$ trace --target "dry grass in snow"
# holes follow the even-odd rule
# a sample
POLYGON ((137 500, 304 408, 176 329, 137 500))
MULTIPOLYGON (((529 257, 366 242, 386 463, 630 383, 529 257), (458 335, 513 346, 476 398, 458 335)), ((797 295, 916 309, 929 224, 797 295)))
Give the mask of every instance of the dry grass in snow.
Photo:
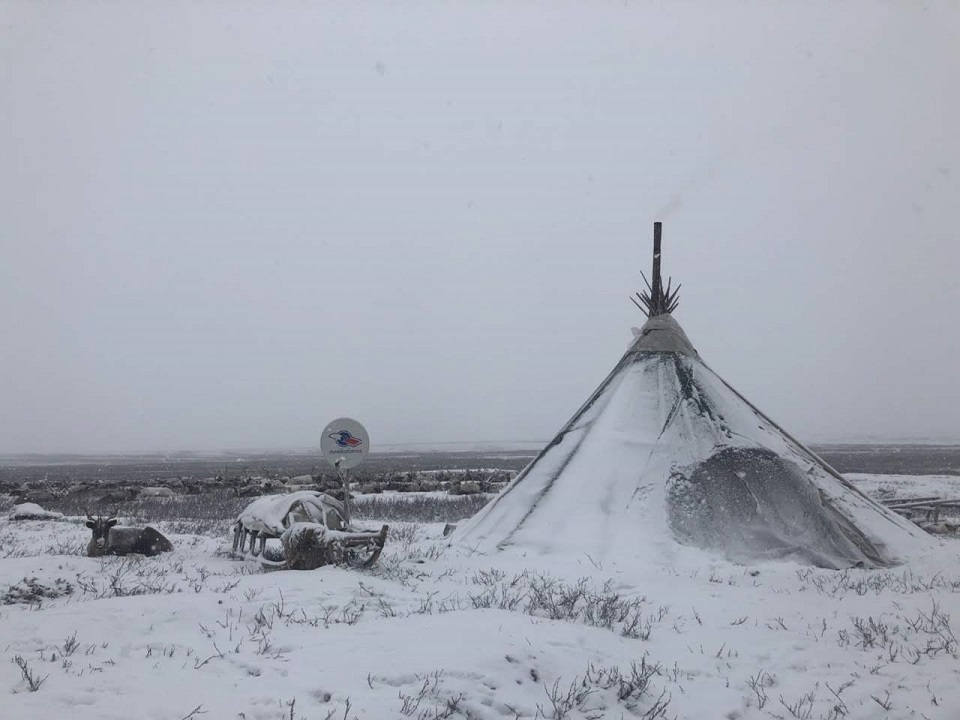
MULTIPOLYGON (((230 514, 165 504, 163 513, 145 505, 125 509, 129 519, 151 520, 174 541, 176 552, 155 558, 87 558, 80 554, 89 534, 78 517, 36 522, 0 522, 0 686, 5 716, 37 719, 182 718, 321 720, 440 719, 723 718, 727 719, 956 718, 960 701, 960 545, 948 538, 929 558, 886 571, 825 571, 783 562, 741 567, 692 550, 679 552, 672 566, 599 567, 584 555, 545 565, 538 558, 515 555, 480 556, 445 546, 442 525, 457 515, 438 498, 412 503, 435 522, 392 521, 392 537, 377 566, 363 572, 330 568, 309 572, 272 572, 224 556, 230 514)), ((385 504, 381 512, 402 512, 385 504)))

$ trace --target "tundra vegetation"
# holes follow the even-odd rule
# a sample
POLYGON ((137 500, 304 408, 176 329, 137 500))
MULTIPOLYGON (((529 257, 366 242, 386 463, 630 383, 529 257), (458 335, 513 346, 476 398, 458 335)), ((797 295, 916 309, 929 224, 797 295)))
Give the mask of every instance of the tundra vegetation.
POLYGON ((892 569, 829 571, 779 563, 743 567, 701 554, 680 555, 671 567, 614 568, 582 556, 546 566, 538 557, 484 556, 449 546, 442 529, 475 513, 491 495, 376 492, 354 498, 354 516, 363 523, 390 522, 391 537, 377 565, 364 569, 323 568, 312 572, 273 572, 229 557, 232 523, 249 500, 222 486, 203 493, 134 497, 115 506, 118 521, 133 526, 153 525, 175 548, 159 555, 85 556, 91 533, 83 506, 67 495, 47 505, 63 519, 9 522, 0 504, 0 685, 11 717, 113 718, 118 695, 155 717, 299 720, 361 720, 365 718, 582 720, 589 718, 735 718, 740 719, 953 718, 960 696, 957 616, 960 609, 960 548, 948 537, 930 558, 892 569))

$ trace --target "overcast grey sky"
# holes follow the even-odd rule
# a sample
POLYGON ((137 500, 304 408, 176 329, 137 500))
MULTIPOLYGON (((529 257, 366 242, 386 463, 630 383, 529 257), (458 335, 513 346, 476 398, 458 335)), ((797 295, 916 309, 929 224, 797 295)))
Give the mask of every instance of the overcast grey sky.
POLYGON ((664 220, 664 271, 685 284, 676 316, 707 363, 765 411, 804 439, 960 438, 960 132, 960 5, 955 2, 255 2, 2 2, 0 18, 0 452, 85 452, 317 446, 323 423, 344 413, 365 422, 374 443, 549 439, 615 364, 643 316, 626 300, 648 267, 653 220, 664 220))

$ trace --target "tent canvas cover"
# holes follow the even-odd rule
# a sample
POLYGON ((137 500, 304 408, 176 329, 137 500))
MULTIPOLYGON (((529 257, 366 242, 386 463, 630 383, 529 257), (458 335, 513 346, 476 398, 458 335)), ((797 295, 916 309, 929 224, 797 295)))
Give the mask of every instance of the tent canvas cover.
POLYGON ((867 497, 754 406, 704 363, 670 311, 676 306, 676 293, 664 288, 659 276, 659 229, 656 225, 653 285, 640 297, 650 317, 611 373, 531 463, 497 497, 454 532, 453 542, 484 553, 512 548, 531 554, 587 555, 594 562, 676 557, 680 546, 694 546, 745 563, 782 558, 827 568, 880 567, 895 564, 930 545, 930 538, 915 525, 867 497))

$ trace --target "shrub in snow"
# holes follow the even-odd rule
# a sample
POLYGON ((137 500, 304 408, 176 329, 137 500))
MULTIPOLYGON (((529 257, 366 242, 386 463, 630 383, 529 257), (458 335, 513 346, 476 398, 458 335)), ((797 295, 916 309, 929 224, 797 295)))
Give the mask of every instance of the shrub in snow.
POLYGON ((439 497, 409 494, 401 496, 377 495, 360 498, 353 506, 355 518, 407 522, 431 523, 436 522, 458 522, 475 514, 489 502, 489 496, 483 494, 458 496, 443 495, 439 497))
POLYGON ((62 578, 56 578, 51 586, 42 582, 35 577, 25 577, 20 581, 11 585, 0 596, 0 605, 27 604, 41 604, 44 599, 53 599, 72 594, 74 589, 71 583, 62 578))

